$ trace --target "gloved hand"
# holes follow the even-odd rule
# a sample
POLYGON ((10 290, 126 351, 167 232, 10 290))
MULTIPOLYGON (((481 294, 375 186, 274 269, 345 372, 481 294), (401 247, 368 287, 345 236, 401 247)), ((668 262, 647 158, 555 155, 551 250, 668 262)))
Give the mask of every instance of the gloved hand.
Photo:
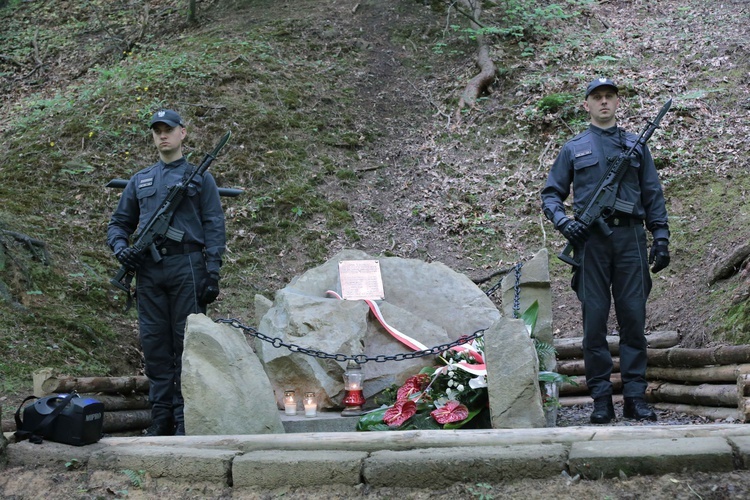
POLYGON ((657 273, 667 267, 670 262, 670 256, 668 247, 669 241, 663 238, 660 238, 655 240, 651 248, 649 258, 649 264, 653 264, 651 270, 653 273, 657 273))
POLYGON ((138 254, 136 250, 131 247, 126 247, 119 251, 116 255, 117 260, 128 270, 135 270, 141 265, 143 260, 143 256, 138 254))
POLYGON ((575 246, 583 246, 590 236, 589 230, 581 223, 574 219, 569 218, 560 225, 558 229, 566 238, 569 242, 575 246))
POLYGON ((202 286, 202 291, 200 300, 202 304, 209 304, 214 302, 218 296, 220 292, 218 280, 215 276, 209 276, 203 281, 202 286))

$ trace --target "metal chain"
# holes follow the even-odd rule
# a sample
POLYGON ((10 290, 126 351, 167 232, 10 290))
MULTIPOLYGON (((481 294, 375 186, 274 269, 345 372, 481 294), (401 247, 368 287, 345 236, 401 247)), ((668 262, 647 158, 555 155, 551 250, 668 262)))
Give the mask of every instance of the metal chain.
MULTIPOLYGON (((392 355, 367 356, 363 354, 353 355, 346 355, 341 353, 331 354, 319 350, 307 348, 291 343, 285 343, 281 338, 268 336, 249 326, 243 325, 238 319, 217 319, 215 323, 227 324, 263 341, 270 343, 275 348, 286 348, 291 352, 299 353, 322 359, 332 359, 339 362, 353 361, 359 364, 363 364, 370 361, 380 362, 409 360, 432 355, 438 355, 452 348, 472 341, 482 336, 486 329, 479 329, 470 335, 461 337, 455 341, 435 346, 429 349, 392 355)), ((513 310, 514 318, 519 318, 520 302, 520 288, 521 268, 524 262, 520 262, 515 265, 515 277, 513 310)), ((488 290, 485 295, 490 296, 501 287, 502 279, 488 290)))
MULTIPOLYGON (((520 289, 521 269, 523 265, 523 262, 518 262, 513 269, 515 273, 514 293, 513 308, 513 317, 518 319, 520 308, 520 289)), ((485 293, 488 297, 501 287, 504 278, 501 278, 497 283, 488 289, 485 293)))
POLYGON ((515 267, 515 278, 514 291, 513 314, 513 318, 520 318, 520 290, 521 270, 523 263, 521 260, 515 267))
POLYGON ((331 359, 341 362, 352 360, 359 364, 363 364, 370 361, 380 362, 409 360, 430 355, 437 355, 443 352, 481 337, 486 329, 480 329, 468 336, 464 336, 453 342, 439 345, 429 349, 392 355, 367 356, 363 354, 354 355, 336 354, 330 354, 323 351, 307 348, 291 343, 285 343, 281 338, 268 336, 248 326, 244 325, 237 319, 216 319, 216 323, 228 324, 233 327, 242 330, 246 333, 271 344, 276 348, 284 347, 292 352, 299 353, 322 359, 331 359))

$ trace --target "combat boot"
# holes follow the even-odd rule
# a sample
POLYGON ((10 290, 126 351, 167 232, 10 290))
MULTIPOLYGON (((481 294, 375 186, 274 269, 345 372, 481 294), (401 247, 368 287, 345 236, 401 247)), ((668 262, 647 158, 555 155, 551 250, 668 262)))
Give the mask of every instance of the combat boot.
POLYGON ((627 419, 644 420, 657 421, 657 416, 653 409, 645 401, 642 397, 626 397, 624 400, 623 417, 627 419))
POLYGON ((594 399, 594 409, 590 417, 590 422, 594 424, 606 424, 611 422, 615 417, 615 413, 611 396, 604 396, 594 399))
POLYGON ((174 425, 170 419, 157 419, 152 421, 152 424, 144 431, 144 435, 149 437, 158 436, 165 436, 174 435, 174 425))

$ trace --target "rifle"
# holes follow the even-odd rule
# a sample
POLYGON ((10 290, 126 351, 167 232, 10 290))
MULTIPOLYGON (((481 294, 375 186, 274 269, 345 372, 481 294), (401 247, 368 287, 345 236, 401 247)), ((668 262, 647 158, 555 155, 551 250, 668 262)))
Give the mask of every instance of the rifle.
MULTIPOLYGON (((220 196, 225 197, 236 197, 246 192, 242 189, 230 188, 225 188, 219 187, 218 190, 220 196)), ((126 187, 128 180, 126 179, 117 178, 110 181, 104 186, 110 188, 116 188, 123 189, 126 187)))
MULTIPOLYGON (((228 131, 220 140, 212 152, 208 153, 197 168, 192 171, 190 175, 179 184, 171 187, 161 206, 134 238, 135 242, 132 246, 140 256, 148 250, 156 263, 163 259, 157 249, 157 245, 162 244, 166 239, 181 242, 184 232, 170 226, 171 219, 184 197, 189 185, 195 176, 204 173, 228 141, 232 131, 228 131)), ((109 281, 114 286, 130 294, 130 285, 135 275, 135 270, 122 266, 114 278, 109 281)))
MULTIPOLYGON (((614 215, 615 209, 627 213, 632 213, 635 204, 616 199, 619 184, 626 172, 626 168, 638 145, 644 146, 656 129, 662 119, 671 107, 672 99, 669 99, 664 105, 653 122, 649 121, 637 140, 627 152, 619 154, 617 158, 611 163, 607 171, 600 180, 596 188, 586 201, 583 207, 574 214, 576 220, 583 224, 587 228, 594 227, 608 237, 613 232, 603 220, 614 215)), ((574 267, 578 267, 581 263, 574 257, 570 257, 575 247, 570 242, 557 257, 574 267)))

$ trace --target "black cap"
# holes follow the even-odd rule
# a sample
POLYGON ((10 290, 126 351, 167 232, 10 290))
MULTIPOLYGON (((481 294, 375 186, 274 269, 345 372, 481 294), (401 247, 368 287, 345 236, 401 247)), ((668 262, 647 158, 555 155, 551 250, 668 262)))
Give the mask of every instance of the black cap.
POLYGON ((184 125, 180 116, 178 113, 172 110, 158 110, 152 117, 149 129, 153 127, 155 124, 161 122, 165 123, 171 127, 184 126, 184 125))
POLYGON ((619 94, 619 90, 613 81, 607 78, 602 77, 595 80, 591 82, 588 86, 586 90, 585 97, 586 98, 596 89, 603 86, 608 86, 614 88, 615 92, 619 94))

